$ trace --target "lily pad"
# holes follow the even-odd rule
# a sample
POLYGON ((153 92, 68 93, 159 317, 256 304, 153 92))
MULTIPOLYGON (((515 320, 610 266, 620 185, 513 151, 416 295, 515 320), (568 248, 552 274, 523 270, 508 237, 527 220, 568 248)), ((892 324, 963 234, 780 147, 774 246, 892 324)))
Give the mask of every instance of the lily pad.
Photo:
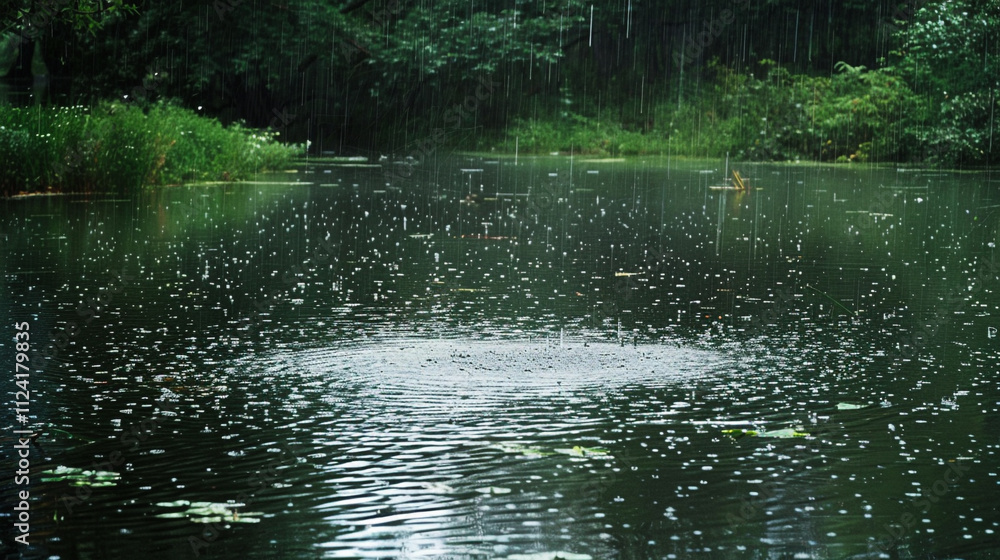
POLYGON ((41 482, 50 482, 69 481, 71 485, 78 486, 103 487, 114 486, 121 477, 117 472, 110 471, 90 470, 61 466, 59 466, 54 469, 46 470, 41 473, 41 482))
POLYGON ((859 404, 843 402, 837 404, 837 410, 854 410, 866 408, 869 404, 859 404))
POLYGON ((180 507, 187 508, 183 511, 168 512, 155 515, 159 518, 188 518, 191 522, 202 523, 257 523, 261 521, 260 517, 265 515, 261 512, 240 512, 239 508, 245 507, 245 504, 232 502, 227 503, 205 502, 191 502, 184 499, 172 502, 160 502, 155 505, 162 507, 180 507))

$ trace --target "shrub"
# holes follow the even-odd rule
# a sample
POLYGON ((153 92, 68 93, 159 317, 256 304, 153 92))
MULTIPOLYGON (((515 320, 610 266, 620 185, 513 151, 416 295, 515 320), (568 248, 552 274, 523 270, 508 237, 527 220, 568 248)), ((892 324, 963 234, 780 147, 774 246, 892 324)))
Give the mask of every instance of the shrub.
POLYGON ((217 120, 202 117, 189 110, 162 103, 143 108, 112 102, 98 105, 92 112, 80 107, 50 108, 22 108, 0 107, 0 153, 10 154, 10 164, 0 169, 0 194, 10 195, 25 191, 50 189, 75 192, 110 191, 121 193, 147 185, 179 183, 196 180, 235 180, 247 178, 258 172, 286 168, 302 147, 278 144, 276 132, 264 132, 235 125, 225 129, 217 120))

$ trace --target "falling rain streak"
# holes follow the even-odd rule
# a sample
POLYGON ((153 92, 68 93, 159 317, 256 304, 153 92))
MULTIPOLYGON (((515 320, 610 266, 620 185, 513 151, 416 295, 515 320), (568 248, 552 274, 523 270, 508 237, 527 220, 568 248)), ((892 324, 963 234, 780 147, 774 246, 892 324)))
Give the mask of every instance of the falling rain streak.
MULTIPOLYGON (((600 558, 621 555, 751 558, 765 550, 811 557, 890 553, 911 546, 966 549, 995 535, 996 442, 988 434, 997 412, 995 323, 997 203, 978 175, 751 165, 739 169, 751 191, 723 189, 726 165, 680 164, 654 159, 633 162, 523 157, 444 159, 386 185, 382 166, 308 163, 293 181, 159 191, 130 200, 93 201, 64 198, 18 206, 9 261, 23 270, 13 277, 49 322, 37 324, 42 333, 58 329, 125 264, 135 277, 100 316, 53 360, 36 357, 50 407, 69 398, 92 406, 45 410, 47 467, 88 465, 93 457, 121 456, 121 480, 65 510, 57 501, 74 487, 46 481, 43 530, 82 535, 110 531, 127 536, 100 544, 114 557, 129 551, 243 555, 249 558, 330 556, 511 557, 545 549, 600 558), (938 484, 948 465, 960 465, 959 473, 938 484), (157 419, 154 425, 133 424, 136 414, 157 419)), ((44 550, 66 556, 68 542, 48 539, 44 550)))
POLYGON ((427 559, 472 560, 997 558, 1000 554, 1000 385, 1000 183, 993 175, 1000 21, 998 1, 689 0, 516 2, 345 0, 159 2, 19 0, 0 10, 0 305, 7 319, 0 346, 9 371, 4 457, 17 453, 16 489, 1 517, 4 550, 24 558, 427 559))

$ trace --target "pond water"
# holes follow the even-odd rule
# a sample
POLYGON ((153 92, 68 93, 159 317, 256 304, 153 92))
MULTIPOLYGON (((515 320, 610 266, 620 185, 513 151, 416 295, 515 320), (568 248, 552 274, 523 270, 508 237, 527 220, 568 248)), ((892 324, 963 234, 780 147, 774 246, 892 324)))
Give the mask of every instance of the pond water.
POLYGON ((755 191, 718 190, 726 171, 722 162, 633 159, 444 157, 417 166, 320 160, 248 183, 155 189, 127 199, 67 196, 4 201, 3 309, 11 321, 29 321, 33 336, 32 420, 41 433, 32 457, 32 553, 63 558, 532 558, 531 553, 566 551, 566 558, 994 558, 1000 556, 1000 439, 999 182, 986 172, 945 173, 893 168, 747 164, 738 167, 755 191), (102 485, 54 475, 68 468, 109 471, 102 485))

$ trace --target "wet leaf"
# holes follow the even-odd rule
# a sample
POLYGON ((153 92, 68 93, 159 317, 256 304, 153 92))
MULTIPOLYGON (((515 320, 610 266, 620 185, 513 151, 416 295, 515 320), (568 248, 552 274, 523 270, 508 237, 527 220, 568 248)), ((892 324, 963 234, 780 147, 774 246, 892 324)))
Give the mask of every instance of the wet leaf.
POLYGON ((868 406, 868 404, 857 404, 851 403, 843 402, 837 404, 837 410, 855 410, 864 408, 868 406))
POLYGON ((521 454, 525 456, 532 456, 536 457, 552 455, 552 452, 547 452, 541 449, 529 447, 524 445, 513 443, 499 443, 490 446, 490 448, 499 450, 508 453, 521 454))
POLYGON ((734 439, 739 439, 745 436, 757 436, 758 432, 753 430, 739 429, 727 429, 722 431, 722 433, 731 437, 734 439))
POLYGON ((200 523, 214 523, 218 522, 235 523, 260 523, 260 517, 265 515, 261 512, 240 512, 239 508, 245 507, 244 503, 223 503, 198 501, 192 502, 184 500, 170 502, 160 502, 155 505, 162 507, 186 507, 184 511, 167 512, 155 515, 156 517, 169 519, 186 518, 193 522, 200 523))
POLYGON ((191 505, 191 502, 186 500, 179 500, 172 502, 161 502, 154 504, 161 507, 185 507, 191 505))
POLYGON ((446 484, 438 482, 424 482, 419 484, 423 488, 434 492, 451 494, 455 492, 454 488, 446 484))
POLYGON ((117 472, 110 471, 90 470, 61 466, 41 472, 41 481, 46 482, 54 482, 67 481, 76 486, 84 486, 99 487, 114 486, 121 477, 117 472))
POLYGON ((782 429, 769 431, 762 431, 757 434, 758 437, 778 438, 785 438, 806 437, 810 435, 809 433, 797 431, 793 428, 786 428, 782 429))
POLYGON ((572 456, 583 457, 611 457, 610 453, 608 450, 600 448, 590 448, 579 446, 575 446, 570 449, 554 449, 555 452, 572 456))
POLYGON ((507 494, 511 493, 511 489, 503 487, 489 486, 491 487, 487 487, 477 488, 476 491, 480 493, 487 494, 495 494, 493 495, 507 494))
POLYGON ((164 518, 184 518, 188 515, 184 512, 173 512, 171 513, 165 513, 159 514, 155 517, 164 518))
POLYGON ((732 429, 722 430, 722 433, 734 438, 739 439, 746 436, 751 437, 776 438, 783 439, 799 437, 806 437, 811 434, 798 431, 793 428, 785 428, 781 429, 768 431, 762 431, 739 429, 732 429))

